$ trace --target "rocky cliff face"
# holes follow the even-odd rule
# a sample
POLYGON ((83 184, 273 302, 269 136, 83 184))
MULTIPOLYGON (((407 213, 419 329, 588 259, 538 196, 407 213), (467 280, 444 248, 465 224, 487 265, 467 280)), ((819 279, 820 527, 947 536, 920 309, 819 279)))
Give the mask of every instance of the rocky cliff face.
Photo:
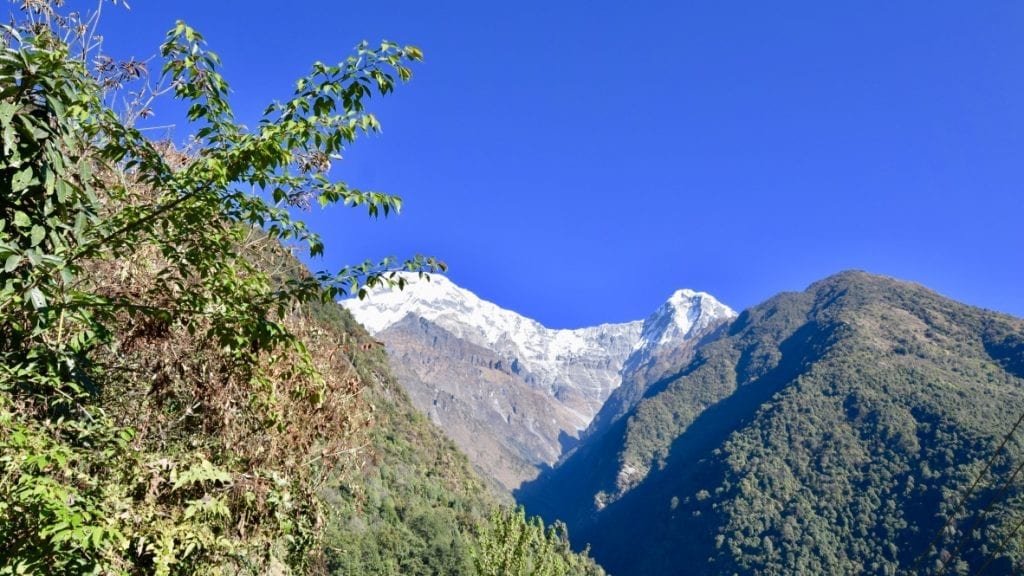
POLYGON ((481 471, 509 489, 536 475, 536 466, 557 459, 560 451, 557 441, 566 426, 576 418, 576 414, 552 399, 550 395, 527 384, 532 375, 492 350, 469 342, 428 320, 411 314, 376 335, 386 343, 396 377, 408 391, 414 405, 439 425, 481 471))
MULTIPOLYGON (((419 409, 440 424, 480 469, 510 489, 536 475, 538 467, 555 464, 567 448, 573 445, 623 379, 624 365, 630 374, 651 374, 674 349, 685 355, 700 335, 735 314, 709 295, 685 290, 678 292, 647 320, 569 330, 548 329, 538 322, 488 302, 436 274, 428 282, 412 278, 404 291, 378 291, 361 301, 353 300, 342 303, 387 347, 396 373, 419 409)), ((632 394, 623 398, 623 406, 631 405, 632 394)), ((642 395, 643 386, 635 385, 642 395)))

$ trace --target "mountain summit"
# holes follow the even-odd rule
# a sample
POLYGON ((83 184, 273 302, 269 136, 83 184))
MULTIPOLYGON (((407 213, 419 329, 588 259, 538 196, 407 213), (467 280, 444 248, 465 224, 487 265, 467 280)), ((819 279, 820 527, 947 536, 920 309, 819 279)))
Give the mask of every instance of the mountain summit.
POLYGON ((555 464, 566 448, 572 446, 622 380, 624 365, 648 366, 661 350, 682 346, 709 327, 735 315, 707 293, 679 290, 647 320, 574 329, 550 329, 533 320, 484 300, 441 275, 432 275, 429 281, 410 275, 404 291, 374 291, 365 299, 342 302, 367 329, 386 344, 399 378, 417 405, 448 432, 478 466, 509 489, 536 474, 536 466, 555 464))
POLYGON ((708 293, 695 291, 688 289, 679 289, 662 306, 644 321, 641 335, 623 369, 632 370, 638 368, 645 358, 675 343, 689 339, 696 333, 706 329, 722 319, 737 316, 733 310, 718 301, 708 293))
POLYGON ((630 355, 623 364, 621 384, 610 396, 590 424, 586 436, 593 435, 622 416, 646 395, 651 387, 670 374, 672 369, 686 364, 695 352, 699 343, 736 316, 734 311, 708 294, 687 289, 677 291, 661 306, 644 321, 641 336, 630 355))
POLYGON ((374 334, 380 334, 408 316, 424 319, 447 331, 456 338, 495 351, 516 374, 529 374, 528 382, 533 388, 549 394, 571 411, 574 430, 584 429, 613 389, 618 386, 618 371, 640 335, 642 323, 605 324, 581 329, 548 329, 538 322, 484 300, 441 275, 432 275, 428 281, 409 275, 409 285, 403 290, 374 291, 367 299, 346 301, 344 305, 374 334))

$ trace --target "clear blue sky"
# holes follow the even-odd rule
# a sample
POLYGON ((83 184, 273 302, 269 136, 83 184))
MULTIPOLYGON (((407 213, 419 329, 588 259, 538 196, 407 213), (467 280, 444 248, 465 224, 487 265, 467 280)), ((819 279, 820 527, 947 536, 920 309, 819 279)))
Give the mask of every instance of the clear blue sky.
MULTIPOLYGON (((307 215, 327 241, 327 255, 311 266, 330 269, 362 259, 428 253, 448 261, 451 279, 491 300, 559 328, 643 318, 680 286, 709 291, 734 308, 743 308, 843 269, 857 268, 913 280, 968 303, 1024 316, 1024 3, 1013 1, 724 2, 658 1, 263 2, 135 0, 130 12, 106 7, 107 48, 116 55, 151 56, 177 17, 203 31, 212 49, 221 55, 240 119, 254 122, 269 100, 287 98, 294 82, 315 60, 338 61, 360 40, 388 39, 420 46, 427 55, 411 83, 372 105, 384 127, 383 135, 359 141, 334 172, 354 185, 401 195, 407 204, 398 218, 370 222, 364 212, 339 209, 307 215)), ((153 123, 174 121, 169 113, 153 123)))

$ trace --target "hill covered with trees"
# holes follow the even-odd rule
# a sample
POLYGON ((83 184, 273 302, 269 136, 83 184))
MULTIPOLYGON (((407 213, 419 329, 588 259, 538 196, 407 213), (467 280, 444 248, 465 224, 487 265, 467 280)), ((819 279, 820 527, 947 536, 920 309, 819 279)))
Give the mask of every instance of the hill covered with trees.
POLYGON ((953 302, 917 285, 852 271, 816 283, 802 293, 784 293, 742 313, 720 338, 703 346, 690 364, 650 389, 646 398, 614 427, 580 447, 558 467, 518 494, 528 511, 566 520, 578 542, 591 542, 597 560, 618 576, 676 573, 715 574, 865 573, 908 574, 1008 573, 1024 569, 1021 524, 1024 519, 1024 431, 1015 426, 1024 410, 1024 321, 953 302))

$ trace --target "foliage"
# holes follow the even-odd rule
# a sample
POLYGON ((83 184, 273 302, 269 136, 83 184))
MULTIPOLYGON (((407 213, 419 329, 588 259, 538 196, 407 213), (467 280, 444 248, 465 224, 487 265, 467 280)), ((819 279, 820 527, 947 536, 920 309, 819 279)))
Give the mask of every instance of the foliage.
POLYGON ((450 575, 469 574, 469 542, 474 528, 495 504, 495 498, 487 492, 467 461, 431 422, 418 413, 391 374, 384 351, 344 309, 338 306, 316 306, 316 315, 324 325, 332 326, 340 336, 344 353, 351 354, 360 379, 364 384, 363 397, 373 408, 373 425, 367 432, 362 465, 352 476, 333 479, 320 490, 329 510, 325 543, 327 568, 331 573, 358 576, 389 575, 450 575))
POLYGON ((418 49, 385 43, 374 49, 364 44, 337 66, 316 63, 287 102, 272 104, 252 132, 234 121, 216 55, 206 50, 201 35, 180 21, 163 44, 163 87, 185 102, 196 129, 196 150, 186 154, 146 139, 129 121, 147 112, 136 108, 119 115, 111 106, 113 92, 146 75, 146 67, 135 61, 114 64, 97 51, 93 20, 59 12, 62 2, 22 2, 20 21, 3 28, 0 49, 0 486, 0 573, 183 573, 311 568, 323 522, 316 489, 358 445, 357 435, 365 423, 355 367, 328 348, 307 306, 388 282, 393 269, 432 270, 443 265, 420 256, 399 266, 391 260, 312 275, 299 270, 277 242, 303 243, 312 256, 323 252, 319 238, 290 215, 289 207, 310 202, 365 206, 372 216, 400 209, 398 197, 358 190, 328 177, 331 159, 359 135, 380 128, 364 104, 373 93, 386 94, 411 74, 405 63, 421 59, 418 49))
POLYGON ((477 576, 554 576, 604 574, 585 554, 577 555, 570 550, 567 532, 564 524, 558 523, 546 529, 540 517, 526 518, 524 507, 500 508, 493 512, 489 523, 482 529, 473 552, 473 563, 477 576))

